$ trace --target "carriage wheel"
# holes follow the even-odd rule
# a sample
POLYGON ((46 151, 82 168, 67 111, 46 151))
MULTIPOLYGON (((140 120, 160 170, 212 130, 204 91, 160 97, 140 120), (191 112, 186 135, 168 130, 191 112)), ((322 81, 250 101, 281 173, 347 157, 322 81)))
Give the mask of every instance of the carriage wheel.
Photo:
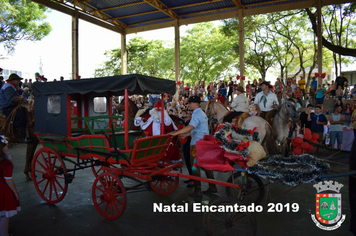
MULTIPOLYGON (((203 224, 207 234, 210 236, 215 235, 213 236, 220 235, 225 236, 227 235, 252 236, 256 234, 257 228, 256 220, 254 215, 250 213, 246 212, 227 212, 229 211, 221 212, 214 212, 210 211, 204 213, 203 218, 203 224)), ((211 206, 213 205, 218 206, 225 206, 237 204, 241 206, 242 203, 230 198, 219 198, 214 202, 209 205, 211 206)))
POLYGON ((93 184, 92 191, 92 199, 95 207, 100 215, 107 219, 112 220, 119 218, 125 210, 126 200, 126 194, 124 186, 120 179, 114 174, 109 172, 105 172, 98 175, 93 184))
MULTIPOLYGON (((152 181, 150 183, 151 188, 157 193, 161 195, 168 195, 174 192, 178 185, 179 181, 179 177, 177 176, 157 175, 156 175, 152 177, 152 181)), ((164 167, 168 166, 172 164, 169 160, 162 160, 162 164, 161 162, 159 166, 164 167)), ((175 167, 174 170, 178 170, 175 167)))
POLYGON ((68 185, 67 177, 67 172, 65 164, 59 154, 53 150, 49 148, 41 148, 35 155, 32 164, 32 170, 31 172, 33 181, 36 189, 42 199, 49 203, 57 203, 61 201, 65 196, 67 191, 68 185))
POLYGON ((231 175, 227 181, 227 182, 237 184, 241 186, 241 188, 236 189, 228 187, 226 187, 226 192, 227 196, 234 198, 232 199, 237 199, 244 202, 249 204, 252 203, 256 203, 256 204, 260 203, 263 199, 265 190, 264 191, 264 186, 262 181, 257 175, 253 174, 247 174, 247 181, 245 182, 242 175, 240 171, 237 171, 239 172, 235 172, 232 176, 231 175))

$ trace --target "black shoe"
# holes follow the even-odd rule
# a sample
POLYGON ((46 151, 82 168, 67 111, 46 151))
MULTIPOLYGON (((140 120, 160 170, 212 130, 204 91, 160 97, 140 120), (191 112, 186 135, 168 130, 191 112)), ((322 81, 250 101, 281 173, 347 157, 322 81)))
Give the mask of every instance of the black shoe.
POLYGON ((190 183, 192 181, 188 180, 186 180, 182 182, 186 183, 190 183))

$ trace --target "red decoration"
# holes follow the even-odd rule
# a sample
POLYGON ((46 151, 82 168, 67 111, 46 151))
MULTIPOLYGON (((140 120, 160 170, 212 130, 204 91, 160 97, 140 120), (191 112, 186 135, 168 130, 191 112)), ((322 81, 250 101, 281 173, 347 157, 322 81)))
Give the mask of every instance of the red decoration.
POLYGON ((77 72, 76 75, 76 79, 80 79, 81 77, 77 72))
POLYGON ((312 141, 314 140, 318 140, 319 138, 319 134, 315 133, 312 134, 312 139, 311 137, 312 141))
POLYGON ((300 155, 302 153, 302 149, 300 147, 296 147, 293 151, 293 154, 296 155, 300 155))
POLYGON ((326 77, 326 73, 322 73, 320 76, 319 73, 315 73, 315 77, 317 78, 320 77, 324 79, 326 77))
POLYGON ((303 142, 300 147, 304 150, 307 150, 309 147, 309 143, 305 142, 303 142))
POLYGON ((245 76, 243 76, 242 75, 241 80, 245 80, 245 76))
POLYGON ((239 74, 238 76, 237 74, 236 79, 239 80, 240 78, 239 74))
POLYGON ((312 138, 312 135, 310 129, 308 128, 306 128, 304 132, 304 139, 308 140, 309 142, 312 138))
POLYGON ((297 137, 292 140, 296 145, 294 146, 300 146, 303 142, 302 138, 298 137, 297 137))
POLYGON ((311 152, 313 152, 315 147, 313 145, 309 145, 308 151, 311 152))
POLYGON ((176 83, 179 87, 181 84, 181 82, 179 81, 176 83))
POLYGON ((222 123, 216 128, 216 132, 217 132, 223 127, 224 123, 222 123))

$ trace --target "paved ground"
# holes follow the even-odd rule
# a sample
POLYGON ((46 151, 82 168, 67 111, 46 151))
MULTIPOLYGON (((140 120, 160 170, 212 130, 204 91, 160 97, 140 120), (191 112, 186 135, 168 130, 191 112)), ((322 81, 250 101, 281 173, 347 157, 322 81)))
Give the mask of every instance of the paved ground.
MULTIPOLYGON (((203 226, 203 214, 190 212, 186 213, 153 213, 153 203, 178 204, 189 202, 190 207, 195 200, 187 196, 191 189, 186 188, 182 178, 177 189, 173 194, 166 196, 161 196, 153 192, 144 191, 135 193, 128 193, 127 207, 124 213, 119 219, 112 221, 106 220, 99 215, 93 205, 91 198, 91 189, 94 178, 90 169, 77 172, 74 180, 69 186, 67 195, 61 202, 55 205, 48 204, 41 199, 37 193, 32 182, 26 181, 22 171, 24 165, 25 149, 23 143, 10 147, 10 151, 14 156, 14 180, 20 193, 22 212, 10 219, 10 233, 16 236, 42 236, 83 235, 87 236, 94 235, 118 235, 125 236, 144 235, 201 236, 206 235, 203 226)), ((298 203, 300 208, 297 213, 269 213, 265 211, 255 214, 257 222, 257 235, 269 236, 324 235, 340 235, 351 236, 352 234, 348 231, 350 215, 348 195, 348 178, 343 177, 333 179, 345 185, 342 189, 342 213, 346 215, 346 220, 339 229, 329 232, 321 230, 314 225, 309 214, 315 213, 315 190, 311 184, 304 184, 275 201, 277 203, 298 203)), ((279 195, 284 191, 288 190, 289 186, 272 184, 266 187, 266 194, 264 202, 269 200, 279 195)), ((333 170, 347 173, 348 154, 339 154, 332 161, 340 164, 333 163, 333 170)), ((210 196, 205 195, 201 201, 206 202, 225 196, 225 190, 220 187, 219 194, 210 196)), ((226 180, 229 173, 219 173, 216 179, 226 180)), ((324 158, 331 153, 324 151, 320 156, 324 158)))

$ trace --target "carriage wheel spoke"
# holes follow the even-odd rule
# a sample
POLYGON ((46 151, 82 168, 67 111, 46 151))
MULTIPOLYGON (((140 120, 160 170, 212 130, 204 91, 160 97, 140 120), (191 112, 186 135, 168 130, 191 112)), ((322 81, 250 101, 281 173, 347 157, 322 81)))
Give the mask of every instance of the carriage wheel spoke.
POLYGON ((53 184, 51 180, 50 183, 50 188, 49 195, 49 199, 52 200, 52 190, 53 192, 52 188, 52 184, 53 184))
POLYGON ((59 183, 57 179, 54 179, 54 184, 55 184, 59 185, 57 186, 60 187, 61 190, 64 191, 64 189, 60 183, 59 183))
MULTIPOLYGON (((40 162, 37 158, 36 163, 37 163, 41 166, 43 170, 47 170, 48 168, 48 166, 44 160, 44 162, 46 165, 45 167, 42 163, 42 162, 40 162)), ((36 169, 36 171, 37 171, 37 170, 36 169)))
POLYGON ((47 161, 48 160, 44 157, 43 153, 40 153, 41 156, 43 161, 45 164, 47 168, 43 168, 45 169, 48 169, 49 167, 47 161))

